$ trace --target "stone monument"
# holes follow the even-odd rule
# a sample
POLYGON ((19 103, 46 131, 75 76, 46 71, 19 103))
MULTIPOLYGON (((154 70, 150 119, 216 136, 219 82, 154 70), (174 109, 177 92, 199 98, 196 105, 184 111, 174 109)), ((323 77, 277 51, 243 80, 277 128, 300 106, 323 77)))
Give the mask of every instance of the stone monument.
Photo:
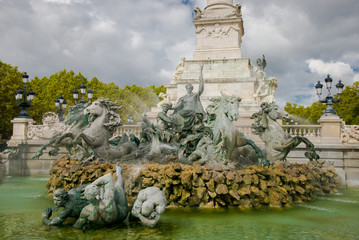
MULTIPOLYGON (((197 7, 194 10, 195 15, 193 20, 196 30, 197 45, 193 55, 193 60, 182 58, 177 66, 170 84, 166 84, 167 94, 167 98, 174 103, 182 96, 186 94, 185 86, 188 84, 194 84, 194 91, 198 91, 199 85, 198 78, 200 71, 200 66, 204 63, 203 77, 206 88, 201 96, 201 100, 205 109, 208 106, 211 98, 221 96, 222 93, 228 95, 242 98, 239 110, 241 119, 235 123, 236 126, 241 125, 249 125, 253 122, 250 118, 252 114, 258 111, 260 102, 275 98, 266 96, 273 95, 275 88, 270 88, 274 91, 263 91, 261 88, 267 84, 266 74, 251 63, 250 58, 243 58, 241 52, 241 44, 244 33, 243 21, 240 4, 233 5, 233 0, 207 0, 207 6, 202 10, 197 7), (261 97, 257 97, 260 92, 261 97)), ((152 109, 148 115, 153 122, 155 117, 160 110, 158 107, 152 109)))

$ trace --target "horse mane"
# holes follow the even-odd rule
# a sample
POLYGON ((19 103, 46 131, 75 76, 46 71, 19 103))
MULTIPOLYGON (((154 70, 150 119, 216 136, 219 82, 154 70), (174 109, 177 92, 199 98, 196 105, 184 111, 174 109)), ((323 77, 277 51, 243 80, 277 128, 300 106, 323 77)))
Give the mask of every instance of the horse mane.
POLYGON ((216 97, 211 98, 210 101, 213 103, 210 103, 206 110, 208 114, 215 114, 221 106, 223 106, 227 103, 233 101, 233 102, 238 101, 238 103, 240 103, 242 99, 239 97, 234 96, 226 95, 222 93, 221 92, 222 96, 216 97))
POLYGON ((104 123, 104 125, 110 132, 112 135, 116 130, 119 125, 120 127, 121 121, 120 115, 115 111, 121 108, 123 106, 116 106, 116 103, 118 102, 113 102, 108 99, 109 98, 103 98, 101 97, 96 100, 103 106, 107 111, 108 116, 109 114, 109 121, 108 123, 104 123))
POLYGON ((269 103, 265 102, 264 102, 260 104, 261 109, 259 112, 255 113, 251 116, 251 119, 255 119, 255 121, 252 125, 252 132, 257 135, 259 135, 263 134, 268 124, 263 122, 265 121, 267 122, 268 113, 272 111, 274 107, 278 107, 278 105, 274 102, 269 103))

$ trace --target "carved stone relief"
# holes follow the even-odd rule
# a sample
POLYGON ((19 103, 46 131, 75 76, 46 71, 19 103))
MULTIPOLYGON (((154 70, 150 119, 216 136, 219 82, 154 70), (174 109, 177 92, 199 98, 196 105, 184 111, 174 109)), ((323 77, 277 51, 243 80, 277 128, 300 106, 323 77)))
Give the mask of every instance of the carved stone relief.
POLYGON ((70 126, 66 126, 63 122, 59 122, 58 116, 54 113, 52 112, 48 112, 43 115, 42 121, 43 125, 34 125, 31 123, 29 123, 28 131, 27 134, 27 138, 30 139, 50 139, 55 133, 64 131, 70 126))

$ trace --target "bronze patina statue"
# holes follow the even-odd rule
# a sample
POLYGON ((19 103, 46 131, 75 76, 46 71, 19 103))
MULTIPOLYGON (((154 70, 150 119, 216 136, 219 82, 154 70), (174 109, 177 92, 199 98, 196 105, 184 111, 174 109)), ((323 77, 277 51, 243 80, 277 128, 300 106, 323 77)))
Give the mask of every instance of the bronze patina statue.
POLYGON ((176 125, 182 124, 182 130, 190 130, 195 123, 196 115, 199 114, 205 115, 205 112, 201 103, 200 97, 204 90, 203 73, 203 63, 201 66, 201 71, 199 79, 199 88, 197 93, 193 93, 193 84, 187 84, 186 87, 187 94, 179 99, 176 104, 172 109, 174 110, 174 114, 172 116, 173 120, 176 125))
POLYGON ((83 228, 86 224, 90 223, 94 223, 98 225, 106 225, 114 223, 121 222, 127 217, 127 201, 124 189, 124 185, 122 175, 122 168, 118 162, 116 165, 116 176, 117 178, 115 183, 111 173, 109 173, 97 179, 93 182, 85 187, 84 192, 84 198, 90 203, 82 209, 81 213, 79 218, 74 225, 75 228, 83 228))
POLYGON ((156 225, 165 209, 167 204, 165 195, 159 188, 155 187, 149 187, 140 191, 131 211, 132 216, 139 218, 144 225, 149 227, 153 227, 156 225))
POLYGON ((42 213, 43 223, 46 225, 59 225, 63 223, 68 217, 77 218, 79 217, 82 210, 85 206, 89 204, 88 200, 83 199, 83 191, 87 185, 82 185, 74 189, 72 189, 68 192, 63 189, 58 189, 54 192, 53 199, 55 208, 49 208, 45 209, 42 213), (62 207, 64 208, 58 214, 58 215, 51 220, 50 218, 54 212, 58 211, 62 207))

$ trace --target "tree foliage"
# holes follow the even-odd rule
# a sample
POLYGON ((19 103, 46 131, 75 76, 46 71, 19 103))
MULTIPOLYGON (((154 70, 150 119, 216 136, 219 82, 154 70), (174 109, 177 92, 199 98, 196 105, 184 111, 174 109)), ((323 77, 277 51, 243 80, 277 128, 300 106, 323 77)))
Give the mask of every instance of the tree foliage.
MULTIPOLYGON (((339 103, 334 103, 333 107, 344 121, 345 121, 347 125, 359 125, 359 82, 356 82, 352 85, 346 86, 341 95, 339 103)), ((323 115, 323 112, 326 108, 326 104, 317 102, 313 102, 311 106, 306 107, 292 103, 287 102, 284 109, 286 111, 293 116, 298 120, 299 124, 317 124, 318 119, 323 115)), ((336 95, 335 98, 339 98, 336 95)))
POLYGON ((358 125, 359 123, 359 82, 355 82, 351 85, 346 86, 342 93, 340 97, 340 102, 333 105, 333 107, 338 113, 348 126, 349 125, 358 125))
MULTIPOLYGON (((142 87, 134 85, 130 86, 126 86, 122 89, 114 83, 105 83, 94 77, 89 82, 88 78, 80 73, 77 74, 73 71, 62 70, 47 77, 39 78, 35 76, 28 84, 28 89, 32 89, 36 93, 32 105, 28 110, 30 117, 34 119, 37 124, 41 124, 43 114, 47 112, 56 112, 54 101, 61 93, 66 100, 68 106, 74 105, 74 100, 72 94, 74 88, 80 91, 79 87, 83 83, 94 91, 93 99, 95 100, 99 97, 109 98, 110 100, 115 102, 122 107, 119 112, 123 123, 127 124, 128 117, 131 113, 135 123, 140 119, 143 111, 148 111, 159 102, 158 94, 167 90, 162 86, 158 87, 152 86, 146 87, 142 87)), ((3 138, 10 138, 12 134, 12 124, 10 121, 17 116, 20 110, 16 103, 15 94, 18 88, 23 88, 22 79, 22 73, 17 70, 17 67, 13 67, 0 61, 0 109, 1 113, 0 124, 0 132, 3 138)), ((88 101, 86 93, 83 100, 88 101)), ((78 97, 81 98, 80 92, 78 97)))
POLYGON ((8 139, 12 134, 12 124, 10 121, 17 116, 19 112, 19 108, 15 99, 15 93, 18 89, 23 87, 22 80, 22 74, 24 73, 19 72, 17 67, 4 63, 0 61, 0 110, 1 114, 0 121, 0 133, 3 139, 8 139))
POLYGON ((287 102, 284 108, 285 112, 286 111, 296 119, 300 125, 311 124, 318 124, 317 121, 323 113, 323 111, 326 107, 325 104, 320 103, 318 102, 314 102, 311 106, 307 107, 305 107, 301 105, 298 106, 297 104, 287 102))

